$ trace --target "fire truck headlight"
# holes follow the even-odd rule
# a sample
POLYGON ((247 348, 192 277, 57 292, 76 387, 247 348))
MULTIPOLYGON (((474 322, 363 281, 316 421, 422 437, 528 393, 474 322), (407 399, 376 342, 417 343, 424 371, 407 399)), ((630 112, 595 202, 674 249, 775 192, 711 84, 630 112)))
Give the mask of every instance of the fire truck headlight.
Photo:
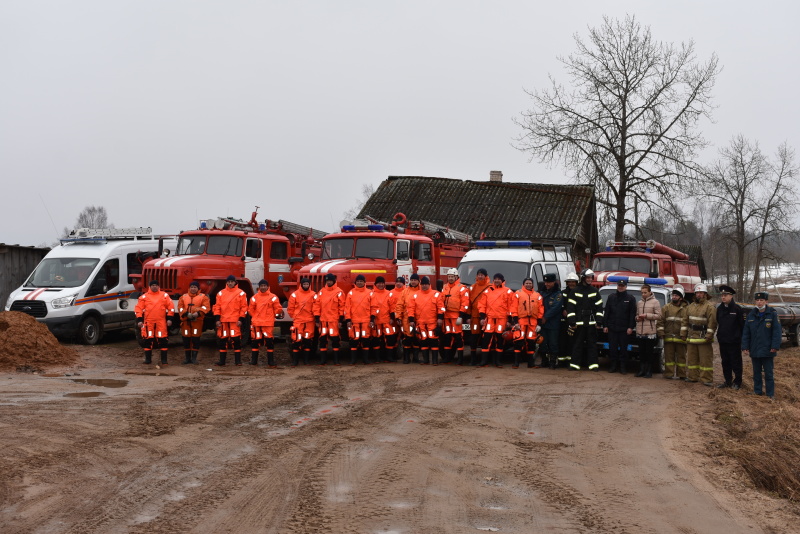
POLYGON ((309 253, 307 256, 307 258, 312 262, 315 257, 314 253, 309 253))
POLYGON ((54 309, 66 308, 73 305, 78 294, 73 294, 68 296, 58 298, 51 301, 51 304, 54 309))

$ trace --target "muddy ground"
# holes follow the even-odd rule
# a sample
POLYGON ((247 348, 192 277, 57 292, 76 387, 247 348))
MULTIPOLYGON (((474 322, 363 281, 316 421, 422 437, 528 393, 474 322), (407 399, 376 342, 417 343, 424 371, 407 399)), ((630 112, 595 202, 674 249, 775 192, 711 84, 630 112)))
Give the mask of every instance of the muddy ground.
MULTIPOLYGON (((714 399, 732 397, 756 411, 780 408, 781 383, 777 401, 676 381, 580 371, 388 364, 289 368, 284 345, 279 346, 279 369, 245 366, 211 370, 214 359, 212 340, 205 340, 199 366, 183 366, 177 338, 172 341, 171 365, 160 370, 144 365, 136 341, 123 335, 93 347, 74 346, 81 358, 73 365, 47 368, 45 373, 0 372, 0 524, 4 533, 226 532, 321 533, 609 532, 620 533, 779 533, 797 531, 798 505, 756 489, 736 460, 718 453, 720 443, 729 439, 719 425, 714 399)), ((779 377, 786 357, 775 366, 779 377)))

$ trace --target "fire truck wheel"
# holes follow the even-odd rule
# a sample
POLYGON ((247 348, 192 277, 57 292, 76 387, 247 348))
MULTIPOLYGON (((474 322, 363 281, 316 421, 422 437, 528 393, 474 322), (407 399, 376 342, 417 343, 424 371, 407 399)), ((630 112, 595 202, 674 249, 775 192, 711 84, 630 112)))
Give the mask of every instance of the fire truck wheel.
POLYGON ((795 346, 800 346, 800 324, 799 322, 796 326, 795 324, 794 333, 794 337, 792 341, 792 345, 795 346))
POLYGON ((87 345, 96 345, 102 337, 102 326, 99 320, 93 316, 87 316, 80 323, 78 331, 78 336, 80 343, 87 345))

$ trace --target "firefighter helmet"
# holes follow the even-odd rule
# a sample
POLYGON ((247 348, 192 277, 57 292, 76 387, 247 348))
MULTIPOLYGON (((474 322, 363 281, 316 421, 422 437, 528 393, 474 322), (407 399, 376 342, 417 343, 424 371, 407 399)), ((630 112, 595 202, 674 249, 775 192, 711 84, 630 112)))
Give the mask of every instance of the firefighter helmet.
POLYGON ((449 275, 453 275, 457 277, 459 277, 459 274, 457 269, 455 268, 449 268, 446 274, 449 276, 449 275))
POLYGON ((694 293, 701 292, 708 293, 708 290, 706 284, 697 284, 694 289, 694 293))
POLYGON ((677 284, 672 288, 672 293, 677 293, 679 294, 681 298, 685 298, 685 293, 684 289, 681 284, 677 284))
POLYGON ((573 281, 577 282, 580 280, 579 279, 576 273, 572 272, 571 272, 566 276, 565 281, 570 282, 568 281, 573 281))
POLYGON ((592 276, 590 277, 594 277, 594 271, 588 268, 581 270, 580 277, 581 281, 586 278, 592 276))

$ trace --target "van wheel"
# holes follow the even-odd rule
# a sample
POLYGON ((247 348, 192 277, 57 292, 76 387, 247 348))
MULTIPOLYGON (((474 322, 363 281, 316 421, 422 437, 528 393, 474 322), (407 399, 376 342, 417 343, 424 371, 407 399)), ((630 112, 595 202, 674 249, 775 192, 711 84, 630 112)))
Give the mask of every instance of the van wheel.
POLYGON ((81 343, 87 345, 96 345, 102 337, 102 326, 96 317, 92 316, 86 316, 81 322, 78 331, 78 338, 81 343))

